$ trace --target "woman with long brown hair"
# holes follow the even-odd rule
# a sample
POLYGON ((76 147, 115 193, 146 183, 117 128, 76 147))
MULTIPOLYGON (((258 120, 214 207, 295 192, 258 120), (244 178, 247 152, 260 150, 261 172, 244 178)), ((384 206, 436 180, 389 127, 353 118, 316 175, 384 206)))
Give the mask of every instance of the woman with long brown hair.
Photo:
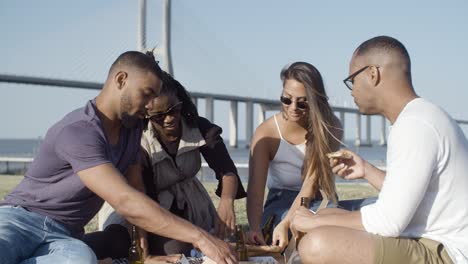
POLYGON ((281 77, 283 88, 280 98, 282 105, 282 110, 261 124, 256 130, 251 145, 249 165, 249 179, 247 201, 247 211, 250 228, 248 239, 253 243, 266 244, 262 232, 262 226, 270 216, 275 216, 273 238, 273 243, 285 247, 287 243, 290 217, 289 211, 293 212, 300 203, 300 197, 309 197, 311 201, 311 209, 317 208, 322 199, 319 188, 336 204, 336 198, 335 179, 329 165, 329 161, 326 154, 339 149, 342 133, 341 124, 330 107, 320 72, 311 64, 304 62, 296 62, 281 70, 281 77), (269 190, 266 203, 263 208, 265 184, 269 190))

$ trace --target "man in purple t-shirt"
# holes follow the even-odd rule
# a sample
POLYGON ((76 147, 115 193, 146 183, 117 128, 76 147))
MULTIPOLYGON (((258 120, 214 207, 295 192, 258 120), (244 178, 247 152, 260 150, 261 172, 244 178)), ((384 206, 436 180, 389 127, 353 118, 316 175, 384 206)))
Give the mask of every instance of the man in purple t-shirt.
POLYGON ((146 110, 151 109, 151 102, 159 93, 161 85, 161 70, 151 55, 131 51, 121 54, 111 67, 106 81, 100 94, 81 108, 70 113, 49 129, 38 153, 22 181, 0 204, 0 263, 97 263, 96 257, 90 248, 79 239, 83 234, 83 228, 96 214, 105 200, 130 222, 150 232, 191 243, 218 263, 234 263, 235 257, 227 244, 213 237, 199 228, 171 214, 145 195, 139 163, 140 142, 142 131, 142 123, 146 110))

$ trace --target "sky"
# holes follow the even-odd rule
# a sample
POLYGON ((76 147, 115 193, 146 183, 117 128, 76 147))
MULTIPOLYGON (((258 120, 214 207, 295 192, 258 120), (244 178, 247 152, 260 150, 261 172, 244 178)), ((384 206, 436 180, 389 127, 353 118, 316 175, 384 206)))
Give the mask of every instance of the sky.
MULTIPOLYGON (((175 77, 190 91, 273 99, 277 99, 281 93, 280 70, 287 64, 296 61, 307 61, 321 71, 332 106, 355 107, 352 97, 342 81, 348 74, 349 61, 355 48, 364 41, 377 35, 388 35, 399 39, 407 48, 412 60, 413 84, 419 95, 441 106, 456 119, 467 120, 468 78, 468 0, 433 1, 429 0, 355 1, 312 1, 246 0, 228 1, 206 0, 172 0, 172 58, 175 77)), ((10 74, 98 82, 104 82, 110 64, 124 51, 137 49, 138 0, 71 1, 51 0, 27 0, 7 1, 0 1, 0 74, 10 74)), ((48 128, 69 112, 84 105, 98 94, 97 90, 89 90, 0 83, 0 138, 43 138, 48 128)), ((147 0, 147 47, 161 45, 161 12, 162 0, 147 0)), ((215 121, 228 131, 227 105, 218 102, 215 106, 215 121)), ((242 105, 238 108, 240 121, 246 112, 242 105)), ((352 138, 353 128, 345 129, 345 135, 352 138)), ((243 123, 238 133, 243 137, 243 123)))

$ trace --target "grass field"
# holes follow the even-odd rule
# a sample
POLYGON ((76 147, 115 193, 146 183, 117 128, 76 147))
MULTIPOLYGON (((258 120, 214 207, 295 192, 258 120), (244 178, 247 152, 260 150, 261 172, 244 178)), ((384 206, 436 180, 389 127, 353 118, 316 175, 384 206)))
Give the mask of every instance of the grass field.
MULTIPOLYGON (((337 184, 338 193, 341 199, 349 199, 362 198, 378 194, 376 190, 367 184, 359 183, 351 184, 347 183, 345 184, 337 184)), ((0 175, 0 200, 15 186, 16 186, 23 177, 21 176, 0 175)), ((246 203, 245 199, 241 199, 235 201, 235 209, 237 221, 240 224, 247 225, 246 207, 246 203)), ((215 195, 216 183, 204 183, 204 185, 210 195, 211 196, 216 207, 219 202, 219 198, 215 195)), ((88 233, 97 229, 97 220, 95 216, 85 228, 88 233)))

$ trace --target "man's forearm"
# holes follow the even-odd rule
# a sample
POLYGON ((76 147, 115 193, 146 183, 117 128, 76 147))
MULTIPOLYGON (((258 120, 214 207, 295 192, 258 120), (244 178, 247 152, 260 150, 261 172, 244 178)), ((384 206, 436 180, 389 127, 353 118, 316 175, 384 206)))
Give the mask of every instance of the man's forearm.
MULTIPOLYGON (((364 227, 362 224, 361 215, 360 211, 347 212, 341 211, 331 213, 329 212, 320 213, 316 214, 313 218, 314 223, 313 228, 323 226, 337 226, 355 229, 358 230, 365 231, 364 227)), ((326 211, 326 209, 323 210, 326 211)), ((309 231, 311 230, 306 230, 309 231)))
POLYGON ((379 169, 373 165, 368 162, 366 162, 365 169, 365 177, 364 177, 370 184, 376 188, 376 189, 381 190, 381 189, 386 173, 385 171, 379 169))
POLYGON ((198 241, 203 231, 199 228, 193 225, 184 219, 180 218, 161 207, 154 201, 142 193, 136 191, 127 195, 125 200, 115 207, 117 212, 120 214, 130 222, 149 232, 163 236, 190 243, 194 243, 198 241))
MULTIPOLYGON (((204 234, 204 231, 184 220, 172 214, 168 211, 161 207, 153 200, 143 193, 130 186, 128 183, 116 168, 110 164, 106 163, 78 172, 78 176, 88 188, 110 204, 118 213, 132 223, 150 232, 182 241, 192 243, 198 242, 200 237, 204 234)), ((138 172, 138 166, 132 166, 132 171, 129 171, 129 175, 132 180, 137 180, 133 183, 137 185, 141 178, 138 172)))

